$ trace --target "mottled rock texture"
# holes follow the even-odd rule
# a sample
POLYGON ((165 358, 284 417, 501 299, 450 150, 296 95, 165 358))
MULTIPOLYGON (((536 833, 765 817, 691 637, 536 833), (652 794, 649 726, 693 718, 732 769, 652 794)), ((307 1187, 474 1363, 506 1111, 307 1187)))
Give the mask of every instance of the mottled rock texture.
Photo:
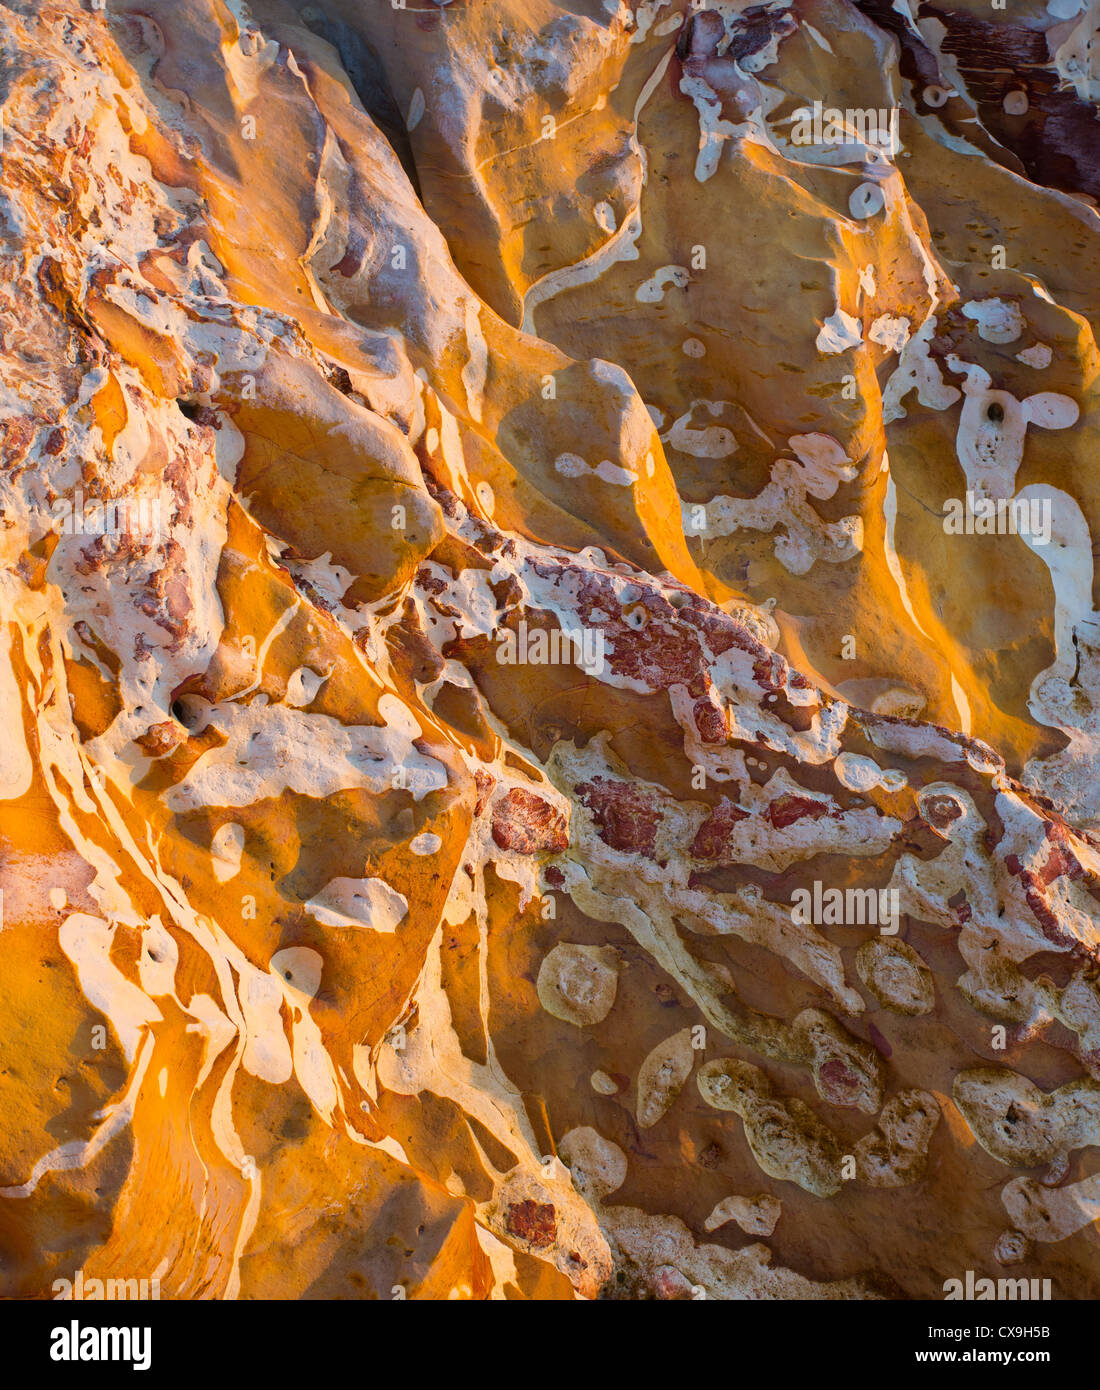
POLYGON ((0 494, 0 1295, 49 1299, 64 1281, 152 1280, 171 1299, 935 1298, 964 1274, 1050 1279, 1056 1299, 1100 1297, 1100 618, 1094 610, 1100 287, 1097 0, 931 2, 610 0, 254 0, 14 0, 0 8, 0 385, 4 447, 0 494))

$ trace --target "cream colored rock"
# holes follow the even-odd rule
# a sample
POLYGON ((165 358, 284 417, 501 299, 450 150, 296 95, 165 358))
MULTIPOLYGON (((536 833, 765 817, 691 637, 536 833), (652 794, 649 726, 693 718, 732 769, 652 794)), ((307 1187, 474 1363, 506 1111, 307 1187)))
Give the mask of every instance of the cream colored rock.
POLYGON ((781 1214, 781 1203, 776 1198, 763 1194, 754 1198, 735 1196, 725 1198, 716 1205, 703 1224, 708 1232, 713 1231, 732 1221, 748 1234, 767 1237, 772 1234, 781 1214))
POLYGON ((692 1030, 686 1029, 670 1037, 653 1049, 645 1058, 639 1071, 636 1084, 637 1098, 637 1117, 640 1128, 650 1128, 664 1116, 679 1094, 692 1069, 695 1059, 695 1051, 692 1044, 692 1030))
POLYGON ((905 942, 875 937, 861 944, 856 956, 856 969, 867 988, 884 1007, 907 1016, 917 1016, 929 1013, 934 1007, 934 977, 917 952, 905 942))
POLYGON ((539 1000, 543 1008, 554 1017, 581 1027, 603 1022, 614 1005, 618 979, 617 960, 613 952, 607 949, 561 942, 545 957, 539 970, 537 985, 539 1000))

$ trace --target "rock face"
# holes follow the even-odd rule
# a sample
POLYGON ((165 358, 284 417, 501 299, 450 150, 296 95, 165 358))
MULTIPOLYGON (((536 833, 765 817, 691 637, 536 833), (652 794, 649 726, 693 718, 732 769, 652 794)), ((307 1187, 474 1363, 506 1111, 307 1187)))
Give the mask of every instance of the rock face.
POLYGON ((968 1273, 1050 1279, 1056 1299, 1100 1297, 1091 1225, 1100 1205, 1100 625, 1094 605, 1100 246, 1095 3, 862 1, 474 0, 293 5, 280 0, 15 0, 3 11, 0 360, 4 441, 0 502, 0 999, 0 1295, 49 1299, 73 1282, 158 1280, 161 1298, 936 1298, 968 1273))

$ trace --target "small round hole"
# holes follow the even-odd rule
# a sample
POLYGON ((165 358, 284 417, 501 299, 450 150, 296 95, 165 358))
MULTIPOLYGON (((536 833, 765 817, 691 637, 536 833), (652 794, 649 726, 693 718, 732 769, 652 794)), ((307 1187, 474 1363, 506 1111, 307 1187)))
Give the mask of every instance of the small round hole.
POLYGON ((170 704, 170 712, 174 720, 193 734, 201 725, 202 721, 201 705, 186 695, 182 695, 170 704))
POLYGON ((988 405, 986 412, 987 419, 995 423, 1003 421, 1005 414, 1003 406, 997 402, 993 402, 988 405))

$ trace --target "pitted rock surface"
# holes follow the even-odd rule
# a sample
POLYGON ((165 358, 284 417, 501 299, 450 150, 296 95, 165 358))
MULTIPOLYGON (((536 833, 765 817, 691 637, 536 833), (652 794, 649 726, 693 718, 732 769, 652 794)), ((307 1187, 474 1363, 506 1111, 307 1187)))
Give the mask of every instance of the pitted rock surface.
POLYGON ((11 0, 3 12, 0 292, 0 902, 0 1296, 49 1299, 59 1280, 155 1279, 171 1299, 928 1299, 969 1270, 1052 1280, 1057 1299, 1100 1297, 1093 1225, 1100 1202, 1100 628, 1093 595, 1100 300, 1094 5, 952 6, 871 0, 503 0, 399 7, 361 0, 11 0), (890 149, 848 116, 887 112, 890 149))

